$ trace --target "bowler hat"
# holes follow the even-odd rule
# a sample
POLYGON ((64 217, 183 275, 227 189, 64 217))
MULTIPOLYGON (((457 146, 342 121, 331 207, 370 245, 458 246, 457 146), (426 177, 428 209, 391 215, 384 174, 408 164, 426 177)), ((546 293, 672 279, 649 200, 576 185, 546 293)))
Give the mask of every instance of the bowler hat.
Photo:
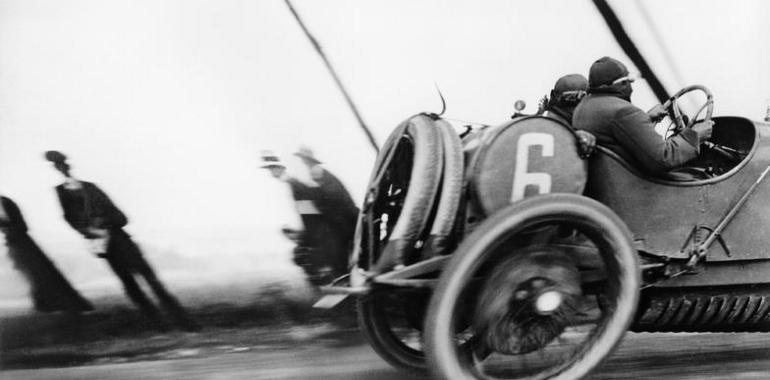
POLYGON ((66 162, 67 156, 62 153, 58 151, 52 150, 45 152, 45 159, 51 162, 56 163, 62 163, 66 162))
POLYGON ((314 163, 320 164, 322 162, 315 158, 313 151, 308 147, 304 146, 301 146, 298 151, 294 154, 299 157, 307 160, 314 163))
POLYGON ((617 60, 606 56, 599 59, 592 64, 589 71, 589 85, 591 89, 606 85, 611 85, 616 80, 629 74, 628 70, 624 64, 617 60))

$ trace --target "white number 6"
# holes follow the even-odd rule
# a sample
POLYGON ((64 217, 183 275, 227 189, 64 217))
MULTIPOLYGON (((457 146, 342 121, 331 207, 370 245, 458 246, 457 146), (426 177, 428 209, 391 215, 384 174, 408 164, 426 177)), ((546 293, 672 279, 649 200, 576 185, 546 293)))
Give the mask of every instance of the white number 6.
POLYGON ((519 139, 517 145, 517 153, 512 189, 511 202, 515 202, 524 198, 526 188, 531 185, 537 187, 539 194, 545 194, 550 192, 552 180, 551 175, 547 173, 537 172, 531 173, 527 171, 530 147, 538 145, 542 147, 542 153, 543 157, 552 157, 554 153, 554 138, 551 134, 531 132, 523 134, 519 139))

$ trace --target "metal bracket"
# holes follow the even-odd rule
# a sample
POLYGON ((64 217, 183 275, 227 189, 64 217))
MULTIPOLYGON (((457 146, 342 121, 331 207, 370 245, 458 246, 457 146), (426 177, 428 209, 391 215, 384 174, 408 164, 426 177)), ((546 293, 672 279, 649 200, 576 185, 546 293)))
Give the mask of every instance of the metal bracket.
POLYGON ((396 270, 379 275, 373 278, 371 282, 378 283, 398 283, 392 280, 406 280, 421 275, 441 270, 446 264, 451 257, 452 256, 437 256, 396 270))
POLYGON ((691 270, 705 256, 708 249, 715 240, 719 242, 730 257, 731 254, 724 240, 721 235, 721 233, 731 221, 764 179, 770 171, 770 165, 763 170, 763 171, 755 181, 746 191, 722 219, 717 226, 713 230, 709 229, 711 232, 707 238, 695 248, 691 250, 690 258, 685 267, 685 270, 691 270))

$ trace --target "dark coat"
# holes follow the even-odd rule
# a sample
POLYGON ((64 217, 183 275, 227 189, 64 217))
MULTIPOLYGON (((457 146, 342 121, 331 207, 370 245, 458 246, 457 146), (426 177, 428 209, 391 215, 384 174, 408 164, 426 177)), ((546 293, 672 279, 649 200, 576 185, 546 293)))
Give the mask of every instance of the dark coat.
POLYGON ((88 239, 96 237, 89 232, 89 228, 105 229, 109 231, 109 238, 105 253, 97 255, 104 258, 121 281, 128 296, 140 309, 158 324, 162 326, 160 315, 156 307, 145 294, 135 279, 136 275, 141 276, 154 292, 160 302, 166 309, 171 317, 183 328, 189 331, 198 330, 199 326, 191 320, 177 300, 167 291, 143 256, 140 249, 123 229, 128 222, 126 216, 111 200, 106 194, 93 183, 81 181, 82 188, 72 190, 66 189, 63 184, 56 187, 56 191, 63 209, 65 220, 75 229, 88 239))
POLYGON ((285 182, 289 185, 292 192, 292 196, 295 201, 307 201, 316 202, 320 197, 320 193, 319 189, 308 185, 297 179, 292 177, 285 178, 285 182))
POLYGON ((315 273, 320 267, 327 266, 332 268, 334 277, 344 274, 346 270, 348 249, 352 235, 350 231, 350 238, 346 238, 350 223, 341 223, 338 210, 333 210, 329 199, 334 198, 324 191, 323 186, 315 187, 309 186, 294 178, 290 177, 285 180, 291 188, 293 197, 305 229, 303 236, 299 245, 300 251, 295 251, 295 255, 301 251, 311 256, 306 260, 309 267, 302 266, 309 273, 315 273), (345 231, 340 233, 340 228, 345 231))
POLYGON ((27 233, 27 226, 18 207, 10 198, 0 197, 0 201, 8 217, 8 220, 0 220, 0 227, 4 233, 9 256, 13 263, 15 268, 21 272, 28 281, 30 286, 30 293, 35 309, 42 312, 61 311, 69 311, 76 312, 93 310, 93 306, 77 292, 27 233))
POLYGON ((680 134, 665 140, 654 130, 655 125, 645 112, 619 96, 612 94, 594 93, 585 97, 576 108, 573 118, 573 125, 576 129, 590 132, 596 136, 598 144, 606 147, 619 155, 637 168, 649 174, 661 174, 678 167, 697 157, 699 150, 699 140, 696 132, 687 128, 680 134))
POLYGON ((317 206, 317 203, 320 198, 320 191, 318 188, 312 187, 293 177, 288 177, 285 181, 290 187, 295 204, 295 207, 307 231, 313 228, 313 226, 320 217, 320 211, 317 206))
POLYGON ((63 184, 56 187, 56 191, 63 209, 65 220, 86 238, 94 238, 88 230, 89 227, 110 230, 110 238, 107 248, 106 256, 120 257, 127 268, 132 268, 143 261, 141 252, 134 242, 130 239, 130 235, 121 229, 128 223, 127 217, 111 200, 106 194, 93 183, 82 181, 82 188, 73 190, 66 189, 63 184))
POLYGON ((324 216, 334 228, 334 232, 343 250, 335 256, 335 267, 340 269, 344 274, 347 270, 349 255, 353 247, 353 243, 359 211, 350 194, 340 180, 328 170, 321 168, 322 170, 315 176, 314 180, 318 183, 321 190, 321 199, 319 202, 319 207, 324 216))
POLYGON ((119 229, 125 226, 128 221, 126 217, 121 210, 117 208, 107 195, 93 183, 82 181, 82 189, 72 190, 66 189, 63 184, 59 185, 55 188, 57 194, 64 212, 64 218, 73 228, 87 238, 95 237, 88 232, 89 227, 111 230, 119 229))
POLYGON ((320 194, 320 198, 318 203, 320 211, 335 224, 336 228, 341 228, 348 237, 348 239, 352 239, 359 211, 350 194, 340 180, 334 175, 326 169, 322 169, 318 175, 314 176, 314 180, 319 184, 320 194))
POLYGON ((27 233, 28 227, 17 205, 10 199, 6 197, 0 197, 0 201, 4 210, 7 215, 8 219, 4 220, 0 219, 0 228, 3 228, 6 234, 6 240, 11 239, 17 236, 27 233))
POLYGON ((546 110, 544 116, 549 117, 554 119, 565 123, 569 126, 572 126, 572 121, 574 110, 574 108, 567 109, 557 106, 549 106, 546 110))

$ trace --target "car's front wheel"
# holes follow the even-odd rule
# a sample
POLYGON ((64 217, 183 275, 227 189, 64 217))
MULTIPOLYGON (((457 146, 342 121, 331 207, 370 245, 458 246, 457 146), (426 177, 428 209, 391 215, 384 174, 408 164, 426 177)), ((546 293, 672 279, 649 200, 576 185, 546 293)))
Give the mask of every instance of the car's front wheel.
POLYGON ((585 197, 569 194, 554 194, 533 197, 516 203, 491 216, 464 240, 441 275, 430 302, 425 323, 425 350, 430 369, 438 379, 578 379, 584 377, 611 352, 624 335, 634 315, 640 283, 638 264, 630 233, 623 222, 607 207, 585 197), (602 307, 598 307, 597 299, 602 299, 602 307), (457 335, 460 327, 465 333, 457 335))

